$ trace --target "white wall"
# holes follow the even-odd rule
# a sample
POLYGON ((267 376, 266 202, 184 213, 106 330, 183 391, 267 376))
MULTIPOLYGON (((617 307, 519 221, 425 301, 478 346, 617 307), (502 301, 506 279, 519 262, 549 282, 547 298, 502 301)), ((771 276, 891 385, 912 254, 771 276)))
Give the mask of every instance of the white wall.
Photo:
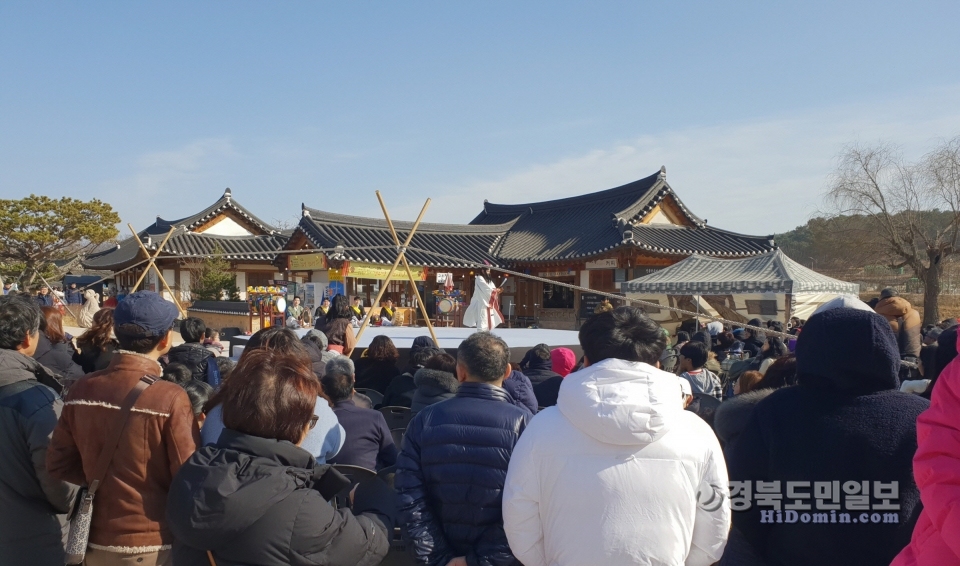
POLYGON ((246 300, 247 297, 246 292, 247 283, 246 285, 246 276, 245 272, 239 271, 236 274, 236 284, 239 290, 239 296, 241 300, 246 300))

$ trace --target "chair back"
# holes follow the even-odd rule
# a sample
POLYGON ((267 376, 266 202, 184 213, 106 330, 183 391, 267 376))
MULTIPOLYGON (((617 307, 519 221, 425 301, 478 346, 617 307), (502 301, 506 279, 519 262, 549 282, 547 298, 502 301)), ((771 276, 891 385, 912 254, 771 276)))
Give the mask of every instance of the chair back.
POLYGON ((398 451, 402 449, 402 443, 405 431, 405 429, 401 429, 391 429, 391 434, 398 451))
POLYGON ((410 421, 413 419, 414 415, 409 407, 395 406, 381 407, 379 410, 384 417, 389 429, 406 429, 410 421))
POLYGON ((377 407, 383 403, 384 395, 376 390, 367 388, 358 388, 354 390, 366 396, 372 401, 373 407, 377 407))
POLYGON ((356 484, 366 479, 377 476, 376 472, 363 467, 343 464, 333 464, 332 468, 344 475, 352 483, 337 494, 330 503, 337 509, 349 507, 349 494, 356 484))

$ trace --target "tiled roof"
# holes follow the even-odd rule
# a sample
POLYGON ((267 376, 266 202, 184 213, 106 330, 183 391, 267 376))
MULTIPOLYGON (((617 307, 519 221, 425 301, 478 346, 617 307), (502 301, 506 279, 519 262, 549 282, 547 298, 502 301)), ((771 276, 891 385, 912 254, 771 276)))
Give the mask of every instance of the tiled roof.
MULTIPOLYGON (((219 247, 225 255, 220 257, 229 260, 242 260, 273 261, 286 243, 289 236, 278 234, 259 236, 223 236, 189 232, 180 226, 162 250, 161 257, 176 256, 187 256, 211 254, 219 247)), ((144 258, 139 256, 140 250, 135 240, 129 238, 117 244, 117 248, 89 256, 83 262, 84 267, 92 269, 117 268, 144 258)), ((166 234, 156 235, 141 235, 141 239, 151 253, 155 251, 166 234)))
MULTIPOLYGON (((303 207, 303 215, 298 227, 312 244, 320 248, 331 249, 343 244, 345 258, 352 261, 393 264, 397 254, 396 247, 385 220, 358 217, 331 213, 303 207)), ((428 250, 478 263, 485 261, 496 264, 497 260, 492 252, 510 225, 494 225, 476 226, 421 223, 414 235, 406 255, 411 264, 438 267, 455 267, 465 265, 439 255, 421 251, 428 250)), ((393 222, 400 241, 404 241, 412 226, 411 222, 393 222)))
POLYGON ((689 211, 666 182, 665 170, 632 183, 604 191, 568 198, 529 204, 508 205, 484 203, 484 211, 470 223, 476 225, 514 223, 495 253, 501 261, 544 261, 574 259, 598 255, 624 245, 631 245, 655 253, 670 255, 688 255, 694 253, 739 256, 757 254, 774 248, 770 237, 747 236, 708 227, 704 221, 689 211), (642 219, 668 195, 693 227, 683 227, 660 224, 639 224, 642 219))
POLYGON ((265 234, 273 234, 282 232, 277 228, 272 226, 261 220, 233 199, 231 190, 227 188, 220 199, 210 206, 195 214, 178 220, 165 220, 158 216, 155 223, 147 228, 144 232, 152 235, 157 234, 166 234, 172 226, 182 226, 191 231, 226 210, 232 210, 262 230, 265 234))

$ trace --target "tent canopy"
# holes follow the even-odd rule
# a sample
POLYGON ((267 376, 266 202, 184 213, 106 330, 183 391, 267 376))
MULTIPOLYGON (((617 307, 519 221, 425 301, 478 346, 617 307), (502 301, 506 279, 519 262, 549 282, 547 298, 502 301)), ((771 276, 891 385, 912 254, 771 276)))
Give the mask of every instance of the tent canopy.
POLYGON ((742 259, 720 259, 699 255, 693 255, 669 267, 640 278, 624 283, 621 290, 627 293, 640 294, 690 295, 706 295, 752 293, 781 293, 788 294, 811 293, 829 293, 859 295, 859 285, 831 278, 809 269, 787 257, 781 250, 777 249, 766 253, 742 259))

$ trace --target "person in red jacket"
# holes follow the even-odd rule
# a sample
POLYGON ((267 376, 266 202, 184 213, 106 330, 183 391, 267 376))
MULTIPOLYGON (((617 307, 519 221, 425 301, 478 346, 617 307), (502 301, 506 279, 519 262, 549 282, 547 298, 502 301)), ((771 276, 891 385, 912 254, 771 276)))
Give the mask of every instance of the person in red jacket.
POLYGON ((918 416, 917 423, 918 448, 913 460, 914 474, 924 508, 913 531, 911 542, 896 558, 890 566, 943 566, 960 564, 960 437, 957 433, 960 428, 960 357, 953 359, 939 375, 931 400, 930 408, 918 416))

